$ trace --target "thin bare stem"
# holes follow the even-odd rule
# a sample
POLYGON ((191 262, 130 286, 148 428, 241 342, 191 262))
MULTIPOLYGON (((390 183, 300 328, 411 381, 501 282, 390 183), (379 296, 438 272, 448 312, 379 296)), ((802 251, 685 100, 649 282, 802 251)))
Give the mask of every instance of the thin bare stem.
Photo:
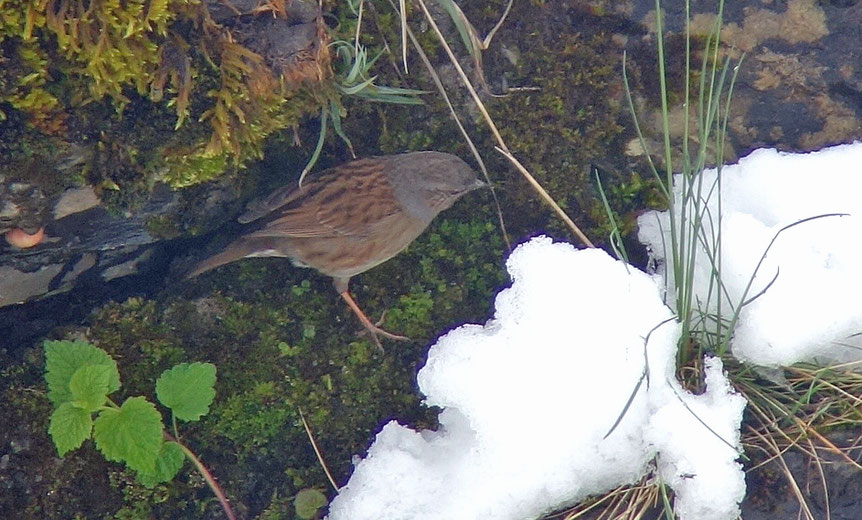
POLYGON ((169 440, 177 443, 187 458, 191 461, 218 499, 229 520, 237 520, 227 498, 215 478, 194 453, 190 449, 166 432, 163 435, 169 440))
POLYGON ((786 463, 783 456, 780 454, 781 450, 775 442, 770 436, 766 436, 753 429, 749 430, 760 439, 765 445, 770 447, 777 456, 775 459, 781 467, 784 474, 800 506, 802 512, 804 512, 807 520, 816 520, 810 509, 801 490, 792 473, 786 463))
MULTIPOLYGON (((497 144, 498 151, 513 158, 509 150, 487 110, 442 33, 423 0, 416 0, 422 10, 430 27, 436 34, 440 43, 469 93, 491 132, 497 144)), ((589 240, 572 221, 559 205, 554 202, 544 189, 522 165, 519 170, 533 187, 537 189, 544 200, 549 203, 554 210, 583 242, 590 247, 594 247, 589 240)), ((519 164, 516 160, 513 164, 519 164)))
POLYGON ((443 84, 426 54, 419 43, 412 30, 407 26, 407 33, 414 47, 447 105, 454 120, 478 164, 491 191, 497 213, 498 219, 502 234, 508 250, 512 248, 510 239, 506 228, 497 194, 481 155, 461 122, 452 104, 443 84))
POLYGON ((314 437, 301 409, 299 411, 300 418, 318 460, 333 489, 337 491, 339 488, 330 471, 321 453, 314 437))
POLYGON ((558 214, 570 228, 586 246, 591 248, 595 247, 589 239, 559 206, 547 192, 529 172, 508 150, 495 146, 495 149, 507 158, 527 180, 540 195, 558 214))

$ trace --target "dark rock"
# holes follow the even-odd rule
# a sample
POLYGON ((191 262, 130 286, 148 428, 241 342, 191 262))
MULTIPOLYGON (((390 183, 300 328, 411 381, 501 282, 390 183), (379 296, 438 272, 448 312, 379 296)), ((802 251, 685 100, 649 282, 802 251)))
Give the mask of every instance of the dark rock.
MULTIPOLYGON (((152 231, 152 223, 158 221, 162 227, 173 226, 171 236, 180 236, 190 227, 199 230, 208 230, 231 218, 231 208, 238 205, 237 198, 241 193, 228 181, 190 190, 174 191, 163 185, 155 186, 144 207, 119 215, 103 206, 92 187, 71 188, 50 199, 44 197, 40 191, 24 183, 0 184, 0 190, 17 198, 0 199, 0 208, 12 206, 26 208, 36 206, 53 209, 42 213, 43 219, 34 221, 35 227, 45 227, 45 239, 39 244, 29 249, 19 249, 0 242, 0 307, 22 303, 45 296, 67 291, 85 284, 98 284, 124 277, 149 273, 157 266, 163 266, 168 239, 152 231), (33 203, 27 196, 36 198, 33 203)), ((21 226, 21 215, 17 215, 11 226, 21 226)))

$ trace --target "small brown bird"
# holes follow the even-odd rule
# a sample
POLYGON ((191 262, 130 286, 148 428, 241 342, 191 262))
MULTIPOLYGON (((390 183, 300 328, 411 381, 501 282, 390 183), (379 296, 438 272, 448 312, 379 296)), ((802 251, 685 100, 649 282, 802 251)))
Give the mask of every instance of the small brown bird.
POLYGON ((448 208, 461 196, 484 185, 465 162, 453 155, 434 151, 423 151, 355 160, 326 170, 307 180, 300 186, 293 184, 279 188, 261 200, 251 203, 238 219, 242 224, 256 223, 256 227, 227 246, 225 250, 199 263, 187 277, 193 277, 224 264, 244 258, 273 256, 290 258, 296 265, 313 268, 333 278, 335 288, 371 334, 379 348, 378 334, 394 339, 408 339, 380 329, 368 319, 348 292, 349 278, 374 267, 397 255, 422 233, 437 214, 448 208))

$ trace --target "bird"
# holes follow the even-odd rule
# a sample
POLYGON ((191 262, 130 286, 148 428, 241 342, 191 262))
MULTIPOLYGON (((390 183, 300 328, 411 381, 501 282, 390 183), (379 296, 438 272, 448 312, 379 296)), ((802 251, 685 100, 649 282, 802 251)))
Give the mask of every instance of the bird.
POLYGON ((251 257, 287 257, 297 266, 313 268, 332 279, 336 290, 368 331, 377 347, 383 350, 378 335, 395 340, 406 340, 410 338, 388 332, 372 323, 349 293, 349 279, 395 257, 419 236, 439 213, 449 208, 464 194, 486 185, 463 160, 452 154, 434 151, 419 151, 358 159, 325 170, 299 184, 292 183, 278 188, 268 195, 249 204, 237 220, 249 228, 222 251, 198 263, 186 276, 191 278, 228 263, 251 257))

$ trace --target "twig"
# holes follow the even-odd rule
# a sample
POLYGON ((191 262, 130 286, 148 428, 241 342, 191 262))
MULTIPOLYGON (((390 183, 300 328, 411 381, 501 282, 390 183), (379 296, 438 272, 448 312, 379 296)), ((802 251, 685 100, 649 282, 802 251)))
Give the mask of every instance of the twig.
POLYGON ((591 248, 596 247, 589 239, 569 217, 564 211, 526 169, 508 150, 495 145, 495 149, 507 158, 520 172, 540 195, 558 214, 570 228, 586 246, 591 248))
POLYGON ((314 437, 307 422, 301 409, 299 411, 300 418, 315 453, 333 489, 337 491, 339 488, 336 482, 332 476, 318 447, 314 437))

